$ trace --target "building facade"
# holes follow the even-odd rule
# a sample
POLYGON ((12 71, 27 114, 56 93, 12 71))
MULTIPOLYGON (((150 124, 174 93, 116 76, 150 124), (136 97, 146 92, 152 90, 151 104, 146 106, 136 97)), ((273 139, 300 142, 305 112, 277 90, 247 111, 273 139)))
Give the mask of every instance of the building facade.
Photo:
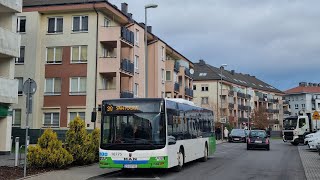
MULTIPOLYGON (((164 97, 167 90, 164 73, 167 68, 167 52, 180 54, 152 33, 151 27, 148 27, 148 73, 145 72, 144 24, 136 22, 128 11, 128 6, 125 2, 121 4, 121 9, 105 0, 91 0, 84 2, 82 0, 48 1, 29 0, 24 3, 23 12, 18 15, 18 22, 25 20, 25 32, 21 32, 22 40, 21 50, 25 53, 20 55, 20 59, 25 59, 16 64, 15 77, 21 81, 31 78, 37 82, 38 88, 34 98, 30 124, 32 128, 68 128, 68 124, 75 116, 79 116, 86 121, 86 127, 90 129, 99 124, 101 118, 98 111, 97 124, 91 122, 91 113, 94 109, 99 111, 103 100, 119 98, 138 98, 145 97, 146 82, 145 78, 148 74, 148 97, 164 97)), ((21 119, 12 125, 24 128, 25 100, 24 94, 19 94, 19 104, 14 106, 14 112, 21 112, 21 119)), ((190 63, 187 58, 178 59, 190 63)))
POLYGON ((201 59, 199 63, 195 63, 195 68, 193 88, 194 92, 194 102, 201 106, 213 109, 217 116, 216 121, 225 121, 233 126, 242 128, 248 124, 248 121, 251 125, 250 119, 254 111, 260 107, 265 108, 268 116, 269 126, 274 130, 279 130, 282 126, 283 112, 282 99, 283 93, 277 89, 249 74, 236 73, 234 70, 228 71, 222 68, 217 68, 207 64, 201 59))
POLYGON ((7 153, 11 152, 11 135, 12 117, 9 112, 10 112, 12 104, 18 103, 18 82, 14 78, 14 70, 15 66, 14 63, 18 60, 20 47, 20 35, 16 31, 16 13, 21 12, 22 8, 22 0, 1 0, 0 3, 0 154, 7 153))
POLYGON ((298 115, 299 111, 304 110, 302 111, 308 112, 319 111, 320 109, 320 84, 318 83, 314 83, 300 82, 298 86, 287 90, 285 92, 285 97, 286 103, 288 107, 286 113, 284 114, 289 115, 298 115))

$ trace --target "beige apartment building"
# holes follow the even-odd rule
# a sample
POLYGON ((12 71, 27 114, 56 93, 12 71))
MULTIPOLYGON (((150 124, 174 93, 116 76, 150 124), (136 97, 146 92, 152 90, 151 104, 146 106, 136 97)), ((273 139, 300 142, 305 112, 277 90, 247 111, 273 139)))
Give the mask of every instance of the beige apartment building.
POLYGON ((18 103, 18 82, 14 78, 15 57, 19 57, 20 41, 20 35, 16 33, 16 13, 21 12, 22 8, 22 0, 0 0, 0 154, 5 154, 10 153, 11 147, 11 135, 12 117, 10 114, 12 104, 18 103))
POLYGON ((194 92, 194 102, 201 106, 213 109, 216 113, 216 121, 218 122, 222 118, 235 127, 244 128, 249 121, 251 125, 250 119, 254 110, 260 107, 264 107, 268 115, 269 125, 273 130, 280 130, 282 126, 283 114, 283 102, 282 98, 284 93, 270 85, 258 79, 254 76, 247 74, 238 73, 233 70, 229 71, 224 69, 214 67, 208 64, 204 61, 200 59, 199 63, 195 63, 195 68, 193 88, 194 92))
MULTIPOLYGON (((121 10, 107 1, 101 0, 91 0, 85 1, 79 0, 49 1, 29 0, 24 2, 23 12, 18 15, 18 28, 20 21, 25 22, 25 31, 20 33, 22 37, 20 61, 16 63, 15 77, 21 82, 31 77, 38 83, 38 89, 34 97, 31 119, 31 127, 36 129, 49 127, 63 129, 68 127, 68 123, 77 115, 86 120, 86 127, 90 129, 95 127, 91 120, 91 113, 95 107, 99 112, 102 100, 118 98, 140 98, 145 97, 145 78, 148 74, 148 97, 165 97, 166 93, 175 91, 173 87, 166 85, 174 82, 178 82, 181 75, 181 87, 191 89, 192 85, 192 78, 182 73, 193 67, 193 63, 183 56, 152 33, 152 29, 148 26, 148 60, 149 64, 147 74, 145 69, 144 24, 136 22, 128 11, 127 3, 121 3, 121 10), (180 62, 179 70, 181 74, 174 79, 174 67, 169 64, 180 62)), ((19 88, 19 104, 13 107, 16 114, 20 112, 21 116, 16 116, 13 126, 25 128, 25 97, 19 88)), ((186 95, 184 90, 176 92, 176 96, 172 93, 172 97, 181 97, 187 99, 192 99, 191 95, 186 95)), ((98 124, 101 118, 98 111, 98 124)))

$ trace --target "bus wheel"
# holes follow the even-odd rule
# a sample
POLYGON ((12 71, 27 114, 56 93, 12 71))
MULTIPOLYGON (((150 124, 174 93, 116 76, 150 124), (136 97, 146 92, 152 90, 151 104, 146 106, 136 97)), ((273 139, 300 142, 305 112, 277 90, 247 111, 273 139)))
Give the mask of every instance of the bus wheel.
POLYGON ((206 162, 208 159, 208 147, 206 143, 204 150, 204 156, 201 158, 201 162, 206 162))
POLYGON ((174 169, 173 170, 177 172, 180 172, 181 171, 184 164, 184 154, 182 150, 183 149, 180 149, 178 155, 177 160, 178 158, 178 165, 174 167, 174 169))

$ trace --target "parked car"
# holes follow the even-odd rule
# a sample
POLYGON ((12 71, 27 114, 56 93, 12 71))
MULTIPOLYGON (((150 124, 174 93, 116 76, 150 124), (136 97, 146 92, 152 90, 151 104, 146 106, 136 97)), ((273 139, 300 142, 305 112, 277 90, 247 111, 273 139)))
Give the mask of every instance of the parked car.
POLYGON ((316 147, 319 143, 320 145, 320 136, 315 136, 311 138, 308 140, 308 146, 310 150, 317 150, 317 147, 316 147))
POLYGON ((306 135, 304 140, 304 144, 307 145, 309 140, 314 137, 320 136, 320 131, 317 131, 317 132, 306 135))
POLYGON ((270 149, 270 142, 269 137, 266 132, 265 130, 251 130, 248 137, 247 142, 247 150, 257 148, 263 148, 269 151, 270 149))
POLYGON ((244 129, 232 129, 228 137, 228 141, 231 142, 244 142, 245 144, 246 140, 246 133, 244 129))

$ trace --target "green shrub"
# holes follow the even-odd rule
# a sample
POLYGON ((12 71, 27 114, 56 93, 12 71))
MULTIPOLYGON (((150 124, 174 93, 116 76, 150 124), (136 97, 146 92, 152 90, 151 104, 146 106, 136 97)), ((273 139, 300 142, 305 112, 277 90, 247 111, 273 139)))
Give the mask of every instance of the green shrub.
POLYGON ((72 163, 73 159, 72 155, 62 147, 62 142, 58 140, 57 135, 57 134, 50 129, 47 129, 38 140, 37 144, 34 146, 29 146, 28 148, 28 152, 27 156, 29 165, 30 166, 37 168, 62 168, 72 163))
POLYGON ((69 125, 69 129, 66 134, 66 148, 72 155, 74 159, 74 164, 80 165, 93 163, 94 162, 98 159, 99 147, 99 139, 100 134, 99 130, 94 130, 92 134, 88 134, 86 129, 84 120, 83 120, 78 117, 77 117, 72 121, 71 121, 69 125))

